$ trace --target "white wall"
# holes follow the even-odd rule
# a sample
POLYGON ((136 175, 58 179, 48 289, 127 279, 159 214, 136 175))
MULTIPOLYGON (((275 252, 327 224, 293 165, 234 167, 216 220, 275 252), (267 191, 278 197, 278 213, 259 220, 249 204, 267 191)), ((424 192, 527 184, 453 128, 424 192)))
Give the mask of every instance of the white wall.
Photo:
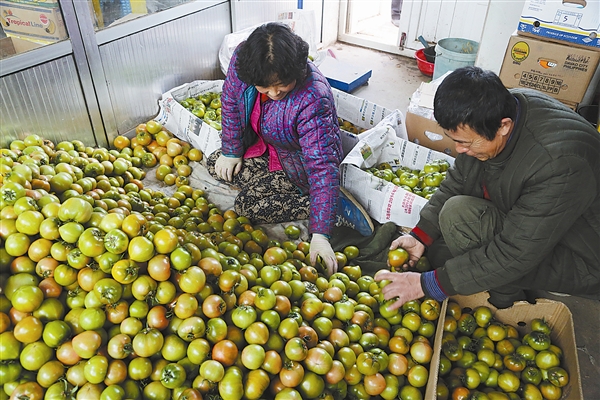
POLYGON ((491 0, 489 4, 488 11, 484 26, 478 56, 474 65, 499 73, 510 36, 517 30, 518 22, 526 0, 491 0))

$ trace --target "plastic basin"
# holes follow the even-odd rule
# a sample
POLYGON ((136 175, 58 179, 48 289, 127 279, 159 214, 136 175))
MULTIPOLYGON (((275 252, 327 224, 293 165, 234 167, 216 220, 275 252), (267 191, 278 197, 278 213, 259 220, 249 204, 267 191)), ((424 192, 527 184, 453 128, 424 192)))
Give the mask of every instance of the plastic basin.
POLYGON ((435 64, 427 61, 423 49, 419 49, 421 50, 416 51, 415 56, 417 63, 418 69, 425 75, 429 77, 433 77, 434 68, 435 64))

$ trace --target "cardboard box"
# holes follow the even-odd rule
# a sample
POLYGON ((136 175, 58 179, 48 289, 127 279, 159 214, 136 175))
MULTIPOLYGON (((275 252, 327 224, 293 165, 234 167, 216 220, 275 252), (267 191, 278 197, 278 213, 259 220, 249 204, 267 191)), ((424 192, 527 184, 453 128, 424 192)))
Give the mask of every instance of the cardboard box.
POLYGON ((493 311, 495 319, 503 323, 512 325, 519 331, 520 337, 531 331, 531 321, 535 318, 544 318, 552 330, 551 335, 551 342, 561 348, 564 356, 561 365, 569 374, 569 383, 562 390, 562 399, 583 399, 581 381, 572 314, 566 305, 560 302, 547 299, 536 299, 536 304, 531 304, 527 302, 518 302, 506 309, 498 310, 487 301, 488 293, 479 293, 471 296, 453 296, 448 300, 456 302, 463 308, 467 307, 473 309, 479 306, 487 306, 493 311))
POLYGON ((523 34, 543 38, 547 40, 555 40, 563 42, 569 42, 579 46, 590 47, 600 51, 600 2, 596 0, 526 0, 520 18, 518 26, 518 31, 523 34))
POLYGON ((451 71, 430 82, 423 82, 411 97, 408 109, 406 115, 406 127, 408 135, 408 139, 412 142, 454 157, 458 155, 453 141, 445 135, 443 130, 438 124, 434 116, 433 104, 435 95, 437 88, 445 78, 451 71))
POLYGON ((0 39, 0 59, 2 59, 40 47, 41 45, 33 42, 17 38, 9 37, 0 39))
POLYGON ((57 4, 55 7, 42 6, 34 4, 23 3, 7 1, 0 1, 0 21, 6 34, 10 36, 15 36, 36 42, 42 44, 47 44, 62 40, 69 38, 68 37, 60 9, 57 4))
POLYGON ((513 35, 509 41, 500 73, 500 78, 507 88, 532 88, 546 93, 562 101, 570 103, 579 103, 583 98, 600 60, 600 52, 566 45, 549 42, 539 39, 513 35))
POLYGON ((407 111, 406 118, 406 127, 409 140, 419 145, 456 157, 458 154, 456 150, 454 141, 445 135, 442 129, 435 120, 429 119, 407 111))
POLYGON ((440 159, 447 160, 452 166, 454 159, 450 156, 397 137, 391 126, 384 122, 362 135, 361 139, 341 163, 341 185, 349 191, 365 209, 372 218, 381 223, 392 222, 401 227, 414 227, 420 218, 420 212, 428 200, 380 178, 365 170, 385 162, 389 164, 395 172, 401 165, 413 169, 422 169, 427 162, 440 159))

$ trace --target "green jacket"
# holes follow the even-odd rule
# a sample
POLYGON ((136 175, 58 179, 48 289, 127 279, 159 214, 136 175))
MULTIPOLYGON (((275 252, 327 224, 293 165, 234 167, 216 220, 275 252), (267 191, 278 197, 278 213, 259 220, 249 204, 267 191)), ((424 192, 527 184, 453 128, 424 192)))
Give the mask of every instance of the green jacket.
POLYGON ((440 237, 438 215, 445 201, 454 195, 468 195, 483 198, 483 185, 487 189, 491 202, 506 216, 502 230, 489 244, 449 260, 436 271, 439 283, 448 295, 460 293, 466 295, 505 285, 551 290, 600 299, 600 135, 592 125, 557 101, 539 92, 525 89, 513 89, 512 93, 518 99, 519 111, 511 138, 504 149, 497 157, 484 162, 463 154, 459 155, 440 188, 423 209, 417 226, 434 240, 440 237))

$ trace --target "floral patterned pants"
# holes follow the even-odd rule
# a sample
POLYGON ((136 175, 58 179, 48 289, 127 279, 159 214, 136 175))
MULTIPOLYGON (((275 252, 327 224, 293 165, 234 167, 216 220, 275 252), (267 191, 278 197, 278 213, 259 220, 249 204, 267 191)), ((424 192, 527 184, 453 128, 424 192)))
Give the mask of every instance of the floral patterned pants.
MULTIPOLYGON (((241 189, 234 202, 234 210, 240 215, 247 216, 254 224, 266 224, 308 219, 310 202, 308 195, 302 195, 299 190, 287 177, 284 171, 269 171, 267 155, 254 158, 244 159, 241 171, 235 176, 230 184, 241 189)), ((220 150, 211 154, 206 161, 207 168, 211 176, 220 181, 226 182, 217 177, 214 167, 217 160, 221 154, 220 150)))

